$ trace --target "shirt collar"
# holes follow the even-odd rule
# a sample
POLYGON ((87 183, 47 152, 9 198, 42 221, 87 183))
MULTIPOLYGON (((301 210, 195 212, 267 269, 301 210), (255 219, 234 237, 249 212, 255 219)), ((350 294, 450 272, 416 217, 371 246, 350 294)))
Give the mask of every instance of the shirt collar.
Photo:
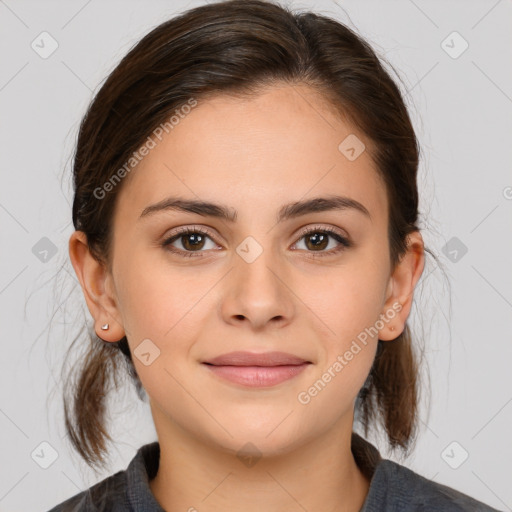
MULTIPOLYGON (((128 500, 134 511, 144 511, 165 512, 154 496, 149 485, 149 481, 156 475, 159 466, 160 450, 159 442, 156 441, 140 447, 136 455, 132 460, 126 470, 127 486, 127 494, 128 500)), ((351 448, 356 463, 368 480, 371 481, 377 467, 379 463, 383 460, 377 448, 356 433, 352 431, 351 448)))
POLYGON ((382 460, 383 460, 379 452, 375 446, 356 433, 352 431, 351 448, 352 452, 357 465, 368 480, 371 481, 377 467, 382 460))
POLYGON ((165 512, 156 499, 151 490, 149 482, 156 474, 159 466, 160 448, 159 442, 156 441, 140 447, 135 456, 130 463, 126 471, 127 485, 127 496, 130 504, 134 511, 144 511, 165 512))

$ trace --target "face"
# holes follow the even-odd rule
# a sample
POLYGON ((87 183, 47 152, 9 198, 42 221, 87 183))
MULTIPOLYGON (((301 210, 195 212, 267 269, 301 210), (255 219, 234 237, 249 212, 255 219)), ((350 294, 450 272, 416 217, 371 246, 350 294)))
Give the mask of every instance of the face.
POLYGON ((317 93, 305 86, 270 87, 251 100, 222 96, 200 102, 157 144, 123 182, 115 211, 112 262, 112 286, 116 299, 116 314, 126 333, 136 369, 149 397, 157 431, 178 427, 201 441, 233 451, 250 441, 266 454, 282 453, 343 425, 352 427, 354 401, 371 368, 378 341, 375 325, 389 311, 390 271, 386 191, 367 149, 354 160, 338 147, 351 134, 370 147, 367 137, 334 115, 317 93), (264 370, 212 367, 204 363, 234 350, 252 353, 283 352, 305 360, 306 364, 264 370), (214 203, 227 209, 232 218, 174 208, 145 210, 170 198, 214 203), (287 205, 336 196, 348 198, 363 206, 339 208, 283 208, 287 205), (284 373, 293 377, 280 381, 284 373))

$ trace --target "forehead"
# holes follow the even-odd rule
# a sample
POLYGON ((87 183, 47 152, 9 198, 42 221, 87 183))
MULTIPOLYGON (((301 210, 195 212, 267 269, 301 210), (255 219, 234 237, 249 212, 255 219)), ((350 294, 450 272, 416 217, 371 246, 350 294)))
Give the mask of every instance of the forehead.
POLYGON ((362 152, 355 160, 347 158, 345 141, 365 144, 368 149, 371 145, 370 141, 350 124, 342 119, 317 91, 302 85, 286 85, 266 89, 255 97, 245 98, 220 95, 201 101, 185 115, 159 140, 154 137, 155 145, 127 177, 120 195, 117 213, 126 219, 138 217, 145 207, 172 195, 213 201, 221 199, 239 211, 239 218, 275 203, 275 209, 284 203, 311 195, 338 193, 351 197, 363 203, 373 216, 382 216, 388 206, 385 189, 368 150, 362 152))

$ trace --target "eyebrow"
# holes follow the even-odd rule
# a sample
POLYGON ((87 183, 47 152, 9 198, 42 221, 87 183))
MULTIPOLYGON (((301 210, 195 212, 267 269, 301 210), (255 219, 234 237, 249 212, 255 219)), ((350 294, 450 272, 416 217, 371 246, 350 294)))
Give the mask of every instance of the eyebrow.
MULTIPOLYGON (((324 197, 318 197, 306 200, 289 203, 281 207, 277 215, 276 222, 280 222, 312 213, 336 210, 340 211, 345 210, 354 210, 363 214, 371 220, 373 220, 367 208, 359 202, 349 197, 334 195, 324 197)), ((145 208, 140 215, 139 220, 143 218, 158 212, 169 211, 179 211, 198 214, 198 215, 218 218, 231 222, 236 222, 237 218, 237 211, 224 205, 198 200, 185 199, 176 197, 169 197, 145 208)))

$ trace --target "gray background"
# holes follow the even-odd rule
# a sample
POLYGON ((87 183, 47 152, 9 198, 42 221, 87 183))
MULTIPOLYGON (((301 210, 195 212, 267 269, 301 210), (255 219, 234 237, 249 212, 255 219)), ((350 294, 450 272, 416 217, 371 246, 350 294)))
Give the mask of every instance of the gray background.
MULTIPOLYGON (((449 287, 437 265, 428 257, 410 319, 417 337, 424 335, 427 365, 422 376, 430 375, 432 398, 430 411, 424 401, 421 411, 421 430, 414 455, 404 460, 388 454, 383 436, 376 434, 369 438, 385 455, 438 482, 444 483, 502 510, 512 510, 512 440, 512 378, 511 374, 512 274, 510 269, 512 209, 511 141, 512 129, 512 3, 506 0, 451 2, 418 0, 325 2, 292 2, 295 8, 309 8, 334 16, 358 30, 399 72, 423 152, 420 171, 421 224, 426 245, 438 255, 449 278, 449 287)), ((70 203, 73 193, 67 176, 79 121, 100 83, 132 45, 150 29, 177 12, 205 3, 185 1, 28 1, 0 0, 0 107, 1 181, 0 196, 1 254, 0 293, 2 364, 0 395, 0 511, 43 511, 126 466, 138 447, 156 439, 148 405, 140 402, 129 385, 113 397, 111 413, 113 445, 110 471, 96 476, 71 449, 64 432, 59 377, 64 352, 81 322, 90 317, 67 254, 67 242, 72 231, 70 203), (50 38, 41 43, 42 31, 47 31, 59 46, 53 54, 43 59, 30 44, 50 49, 50 38)))

